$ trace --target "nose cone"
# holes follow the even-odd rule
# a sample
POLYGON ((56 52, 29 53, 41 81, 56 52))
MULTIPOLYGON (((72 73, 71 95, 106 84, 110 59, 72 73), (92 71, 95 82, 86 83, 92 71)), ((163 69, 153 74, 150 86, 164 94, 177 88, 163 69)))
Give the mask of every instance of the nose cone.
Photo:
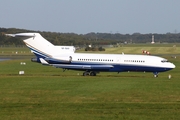
POLYGON ((164 70, 164 71, 168 71, 174 69, 176 67, 173 63, 169 63, 164 70))
POLYGON ((176 67, 173 63, 169 63, 167 67, 167 69, 169 69, 170 70, 175 68, 176 67))
POLYGON ((171 67, 172 69, 176 67, 173 63, 171 63, 171 67))

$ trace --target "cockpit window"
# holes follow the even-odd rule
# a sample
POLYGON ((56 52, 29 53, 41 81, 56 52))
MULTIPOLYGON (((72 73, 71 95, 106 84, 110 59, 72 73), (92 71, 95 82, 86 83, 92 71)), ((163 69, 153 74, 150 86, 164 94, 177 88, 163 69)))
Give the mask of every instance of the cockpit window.
POLYGON ((169 61, 165 59, 160 61, 163 63, 168 62, 169 62, 169 61))

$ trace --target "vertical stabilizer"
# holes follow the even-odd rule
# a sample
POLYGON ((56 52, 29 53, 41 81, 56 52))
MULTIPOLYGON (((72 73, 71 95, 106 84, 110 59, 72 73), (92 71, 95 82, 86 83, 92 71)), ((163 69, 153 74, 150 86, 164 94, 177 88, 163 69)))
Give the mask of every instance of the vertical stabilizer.
MULTIPOLYGON (((52 56, 52 52, 51 52, 54 46, 54 45, 45 39, 38 33, 30 33, 34 35, 34 36, 27 39, 23 40, 24 42, 31 50, 37 57, 41 58, 50 57, 52 56)), ((26 32, 25 34, 27 34, 26 32)))
POLYGON ((54 45, 45 39, 38 33, 19 33, 17 34, 6 34, 9 36, 21 38, 26 45, 26 46, 30 48, 31 52, 32 52, 39 58, 51 57, 52 52, 51 52, 54 46, 54 45))

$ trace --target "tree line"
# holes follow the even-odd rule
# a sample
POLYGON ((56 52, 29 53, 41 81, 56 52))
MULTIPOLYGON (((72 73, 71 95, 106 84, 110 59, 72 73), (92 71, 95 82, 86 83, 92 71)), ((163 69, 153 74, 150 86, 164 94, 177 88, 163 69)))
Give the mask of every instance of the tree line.
POLYGON ((93 32, 85 34, 67 33, 52 32, 42 31, 35 31, 22 29, 12 28, 0 28, 0 45, 24 45, 23 41, 19 39, 11 37, 8 37, 4 34, 10 34, 28 32, 36 32, 40 33, 43 37, 51 42, 56 45, 72 45, 76 46, 87 45, 111 45, 116 45, 122 43, 150 43, 152 39, 152 35, 154 35, 155 42, 162 43, 180 43, 180 33, 175 33, 157 34, 158 33, 152 34, 153 33, 145 34, 137 33, 131 34, 127 34, 113 33, 115 34, 109 33, 95 33, 93 32))

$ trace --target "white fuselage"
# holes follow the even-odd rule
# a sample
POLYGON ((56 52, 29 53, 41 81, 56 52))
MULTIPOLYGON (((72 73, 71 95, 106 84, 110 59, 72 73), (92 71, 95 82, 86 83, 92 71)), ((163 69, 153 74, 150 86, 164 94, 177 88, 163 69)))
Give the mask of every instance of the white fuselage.
POLYGON ((105 71, 115 72, 132 71, 142 71, 153 72, 157 76, 158 72, 162 72, 170 70, 176 67, 175 66, 174 64, 169 62, 165 59, 161 57, 156 56, 144 55, 137 55, 115 54, 103 54, 81 53, 75 53, 75 50, 73 46, 56 46, 51 43, 45 39, 38 33, 20 33, 18 34, 8 34, 6 35, 16 37, 20 37, 24 38, 24 42, 31 50, 36 56, 36 58, 31 61, 42 63, 44 65, 51 65, 58 68, 80 70, 87 71, 82 74, 86 76, 86 72, 89 72, 91 76, 92 75, 96 75, 96 72, 105 71))
MULTIPOLYGON (((67 58, 70 56, 72 57, 71 64, 92 65, 99 65, 97 64, 104 65, 111 65, 116 66, 116 69, 113 71, 120 71, 118 72, 125 71, 144 71, 161 72, 166 71, 170 69, 175 68, 175 65, 169 62, 165 59, 157 56, 141 55, 135 55, 117 54, 95 54, 77 53, 73 53, 71 54, 66 54, 67 58)), ((57 59, 57 60, 62 58, 61 55, 60 55, 53 58, 57 59)), ((64 54, 63 56, 65 56, 64 54)))

